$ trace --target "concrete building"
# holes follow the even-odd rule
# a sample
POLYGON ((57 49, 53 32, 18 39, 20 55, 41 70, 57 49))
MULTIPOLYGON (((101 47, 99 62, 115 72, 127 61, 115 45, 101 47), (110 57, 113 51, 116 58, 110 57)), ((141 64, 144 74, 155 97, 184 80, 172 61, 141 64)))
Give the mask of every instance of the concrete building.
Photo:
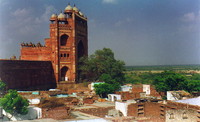
POLYGON ((128 92, 132 90, 132 84, 128 85, 130 84, 125 85, 121 86, 121 91, 124 92, 128 92))
POLYGON ((108 100, 113 102, 116 101, 121 100, 121 95, 115 94, 108 94, 108 100))
POLYGON ((186 98, 191 96, 190 93, 189 93, 185 91, 167 91, 167 100, 173 100, 173 101, 177 100, 186 99, 186 98))

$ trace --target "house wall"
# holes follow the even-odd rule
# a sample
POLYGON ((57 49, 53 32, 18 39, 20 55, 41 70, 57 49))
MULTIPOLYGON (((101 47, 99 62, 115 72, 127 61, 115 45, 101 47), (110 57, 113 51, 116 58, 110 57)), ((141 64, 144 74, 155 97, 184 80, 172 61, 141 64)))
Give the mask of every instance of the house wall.
POLYGON ((167 104, 166 102, 162 103, 152 102, 147 102, 133 103, 129 105, 128 106, 127 112, 128 116, 132 116, 138 118, 144 117, 149 118, 149 120, 163 121, 170 122, 195 122, 200 120, 200 106, 190 105, 182 103, 173 102, 171 101, 167 101, 167 104))
POLYGON ((169 122, 175 121, 180 122, 187 122, 200 121, 200 106, 187 104, 185 103, 180 103, 171 101, 167 101, 167 104, 165 105, 166 117, 166 121, 169 122), (184 111, 185 113, 187 117, 188 118, 183 118, 183 115, 184 111), (170 117, 170 114, 173 114, 174 116, 175 117, 170 117))
POLYGON ((69 118, 70 114, 70 108, 68 107, 55 107, 57 108, 52 108, 50 109, 46 108, 42 108, 42 118, 50 118, 58 120, 61 120, 69 118))
POLYGON ((174 91, 167 91, 167 100, 179 100, 177 98, 172 95, 172 92, 174 91))
POLYGON ((99 107, 97 108, 91 108, 85 109, 87 108, 83 109, 77 109, 75 110, 80 111, 84 113, 91 114, 95 116, 101 117, 105 117, 105 115, 108 115, 108 111, 112 109, 114 109, 114 107, 99 107))
POLYGON ((133 99, 140 98, 140 93, 124 92, 117 92, 115 93, 121 95, 121 100, 128 100, 133 99))
POLYGON ((127 110, 128 104, 129 104, 131 103, 123 102, 115 102, 115 109, 121 111, 123 114, 123 116, 127 116, 127 110))
POLYGON ((132 90, 132 86, 124 85, 122 86, 121 87, 121 91, 126 92, 128 92, 132 90))
POLYGON ((162 110, 162 104, 154 102, 142 102, 140 103, 133 103, 129 105, 128 106, 128 116, 133 116, 138 118, 142 117, 146 117, 151 119, 164 121, 165 117, 166 116, 161 116, 164 115, 164 111, 160 111, 162 110))
POLYGON ((196 110, 190 109, 177 109, 179 110, 169 109, 171 110, 167 110, 166 113, 166 122, 196 122, 198 119, 198 112, 196 110))
POLYGON ((143 83, 143 92, 146 92, 147 96, 148 94, 149 96, 151 91, 150 90, 150 85, 144 85, 143 83))
POLYGON ((121 95, 115 94, 108 94, 108 100, 113 102, 119 100, 121 100, 121 95))

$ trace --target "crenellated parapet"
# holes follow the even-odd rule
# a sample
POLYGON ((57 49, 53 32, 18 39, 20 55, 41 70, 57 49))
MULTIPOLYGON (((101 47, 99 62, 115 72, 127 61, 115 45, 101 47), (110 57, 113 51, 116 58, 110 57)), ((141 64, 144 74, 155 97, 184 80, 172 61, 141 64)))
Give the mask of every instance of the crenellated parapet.
POLYGON ((24 47, 45 47, 45 45, 42 45, 39 41, 37 44, 31 43, 33 42, 27 43, 23 43, 25 42, 21 43, 21 46, 24 47))

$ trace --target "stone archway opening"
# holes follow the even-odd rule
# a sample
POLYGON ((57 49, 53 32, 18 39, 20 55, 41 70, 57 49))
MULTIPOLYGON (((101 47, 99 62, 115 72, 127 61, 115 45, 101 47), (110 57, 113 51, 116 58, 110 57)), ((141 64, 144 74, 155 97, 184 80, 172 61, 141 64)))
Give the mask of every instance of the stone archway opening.
POLYGON ((67 41, 69 37, 69 36, 65 34, 61 36, 60 39, 60 46, 67 46, 67 41))
POLYGON ((65 66, 61 68, 61 81, 68 81, 69 79, 68 74, 67 76, 69 68, 65 66))

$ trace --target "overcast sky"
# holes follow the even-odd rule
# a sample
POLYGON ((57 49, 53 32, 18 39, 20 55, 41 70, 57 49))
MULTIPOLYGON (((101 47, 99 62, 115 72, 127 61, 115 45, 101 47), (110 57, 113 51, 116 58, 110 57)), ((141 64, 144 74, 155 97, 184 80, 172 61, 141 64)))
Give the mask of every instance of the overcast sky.
POLYGON ((0 0, 0 58, 8 58, 13 55, 20 56, 20 42, 33 42, 35 43, 40 42, 44 44, 44 38, 49 38, 49 19, 52 13, 56 13, 58 14, 68 5, 69 1, 73 7, 74 2, 77 6, 88 18, 89 40, 89 54, 93 54, 95 50, 104 48, 105 47, 112 49, 117 59, 125 61, 126 65, 160 65, 183 64, 200 64, 200 0, 0 0))

